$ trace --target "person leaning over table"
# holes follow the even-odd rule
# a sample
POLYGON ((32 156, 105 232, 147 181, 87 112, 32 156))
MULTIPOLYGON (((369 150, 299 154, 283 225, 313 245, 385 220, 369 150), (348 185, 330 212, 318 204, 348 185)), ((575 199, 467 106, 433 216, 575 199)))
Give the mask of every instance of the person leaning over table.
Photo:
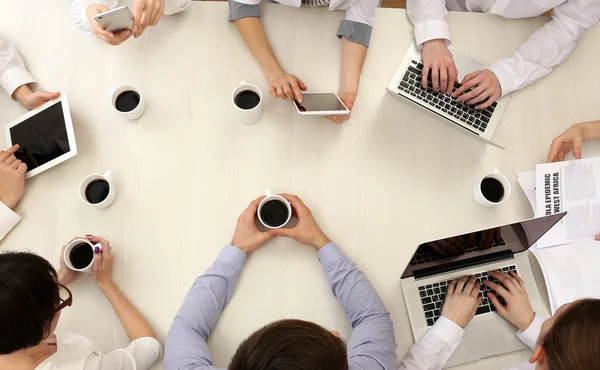
POLYGON ((427 77, 431 69, 432 90, 445 92, 470 105, 476 105, 475 109, 484 109, 502 96, 523 88, 551 73, 553 67, 563 62, 575 49, 577 40, 600 20, 600 1, 596 0, 407 0, 407 13, 414 26, 416 43, 422 51, 424 69, 422 79, 423 87, 427 87, 427 77), (510 58, 504 58, 492 64, 486 69, 470 73, 463 78, 458 89, 452 93, 454 86, 458 81, 458 72, 448 46, 451 42, 450 31, 446 18, 448 10, 490 13, 511 19, 529 18, 539 16, 552 9, 552 18, 541 28, 533 33, 514 53, 510 58))
MULTIPOLYGON (((94 342, 87 338, 73 333, 55 333, 62 310, 73 303, 74 299, 70 291, 66 286, 77 277, 77 273, 67 268, 62 254, 58 274, 50 263, 40 256, 26 252, 10 252, 0 253, 0 319, 0 369, 23 370, 149 370, 162 355, 162 348, 149 324, 123 294, 111 278, 114 258, 109 242, 100 237, 88 236, 89 241, 102 244, 102 249, 96 247, 94 254, 93 277, 98 287, 109 301, 123 326, 131 342, 127 347, 104 354, 94 342)), ((88 320, 97 320, 91 316, 88 320)))
POLYGON ((552 141, 551 147, 548 155, 547 162, 551 162, 564 161, 567 154, 572 151, 575 159, 582 159, 582 149, 581 151, 582 142, 592 140, 600 140, 600 120, 596 121, 578 123, 570 127, 552 141))
POLYGON ((36 108, 50 100, 58 98, 61 94, 57 92, 48 92, 41 90, 35 91, 38 84, 25 67, 23 60, 14 47, 8 40, 0 37, 0 85, 12 99, 19 101, 24 107, 30 110, 36 108))
MULTIPOLYGON (((484 284, 498 293, 508 303, 504 307, 491 292, 486 293, 488 298, 496 308, 499 315, 518 328, 517 337, 534 351, 529 361, 511 367, 512 370, 584 370, 600 369, 600 357, 597 353, 600 349, 600 299, 584 299, 561 306, 553 316, 546 320, 534 312, 529 301, 524 283, 516 273, 490 272, 490 275, 500 281, 504 287, 486 280, 484 284)), ((480 283, 472 276, 455 280, 449 287, 447 297, 442 310, 442 316, 417 343, 413 345, 401 363, 398 370, 425 370, 442 369, 460 343, 465 333, 463 329, 473 318, 481 300, 480 283)))
POLYGON ((376 291, 358 268, 320 229, 310 210, 296 195, 281 194, 291 203, 299 222, 295 228, 272 230, 268 233, 261 233, 254 224, 257 208, 263 197, 254 200, 239 217, 231 245, 224 246, 217 259, 204 275, 197 278, 175 318, 166 340, 165 353, 165 370, 214 370, 214 363, 207 342, 221 313, 231 298, 240 272, 248 255, 276 236, 290 237, 303 244, 312 246, 317 253, 334 295, 341 304, 353 327, 353 331, 347 345, 340 338, 339 333, 328 330, 315 323, 299 320, 282 320, 273 322, 259 329, 240 344, 229 365, 227 370, 301 370, 341 370, 348 369, 391 370, 396 368, 396 345, 393 327, 390 317, 376 291))
MULTIPOLYGON (((275 0, 280 4, 294 7, 307 6, 327 6, 330 11, 337 10, 346 10, 346 17, 341 22, 337 31, 337 37, 341 39, 341 69, 340 86, 338 94, 348 109, 352 110, 358 91, 360 76, 371 37, 373 16, 380 0, 275 0)), ((272 98, 293 99, 303 102, 302 92, 308 89, 302 80, 282 68, 271 46, 260 19, 259 6, 260 0, 229 0, 230 13, 229 20, 234 22, 244 41, 260 65, 270 85, 269 92, 272 98)), ((327 118, 336 123, 342 123, 350 118, 350 114, 343 116, 328 116, 327 118)))
POLYGON ((88 34, 94 34, 103 41, 111 45, 116 46, 124 42, 132 35, 136 38, 140 37, 148 26, 156 26, 163 15, 172 15, 183 11, 190 5, 192 0, 129 0, 125 1, 111 0, 72 0, 71 11, 73 22, 84 32, 88 34), (94 16, 123 5, 128 6, 134 17, 132 30, 126 30, 116 33, 110 32, 104 29, 94 20, 94 16))

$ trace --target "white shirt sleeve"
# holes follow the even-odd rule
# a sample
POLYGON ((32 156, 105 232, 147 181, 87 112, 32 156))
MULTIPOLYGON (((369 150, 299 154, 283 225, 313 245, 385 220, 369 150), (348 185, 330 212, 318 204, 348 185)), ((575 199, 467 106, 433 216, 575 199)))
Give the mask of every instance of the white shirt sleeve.
POLYGON ((379 4, 380 0, 358 0, 351 5, 346 11, 346 20, 365 24, 371 26, 375 11, 379 4))
POLYGON ((27 84, 33 84, 32 88, 34 89, 38 85, 25 67, 25 64, 15 48, 8 40, 0 38, 0 85, 11 97, 16 89, 21 86, 27 84))
POLYGON ((451 40, 449 27, 446 21, 447 11, 445 0, 407 0, 407 14, 414 26, 415 40, 418 47, 421 48, 424 42, 434 39, 445 39, 449 46, 451 40))
POLYGON ((0 240, 4 239, 4 238, 16 225, 22 218, 18 215, 7 206, 4 203, 0 202, 0 240))
POLYGON ((131 342, 129 346, 123 349, 118 349, 106 354, 95 352, 87 359, 83 370, 148 370, 161 358, 163 353, 161 345, 156 338, 145 337, 139 338, 131 342))
POLYGON ((398 370, 412 370, 416 369, 423 370, 431 370, 442 369, 461 342, 465 332, 461 327, 442 315, 438 320, 420 340, 414 344, 401 362, 398 370))
POLYGON ((596 24, 600 18, 600 2, 596 0, 568 0, 553 10, 552 19, 541 28, 532 34, 526 42, 522 44, 512 57, 502 59, 491 65, 489 69, 496 74, 501 85, 503 95, 524 87, 551 73, 553 67, 563 62, 572 52, 576 46, 576 42, 585 32, 596 24))
POLYGON ((537 339, 541 331, 541 327, 545 320, 546 319, 536 314, 533 321, 528 328, 524 331, 519 330, 517 333, 517 337, 532 350, 536 350, 535 349, 537 343, 537 339))

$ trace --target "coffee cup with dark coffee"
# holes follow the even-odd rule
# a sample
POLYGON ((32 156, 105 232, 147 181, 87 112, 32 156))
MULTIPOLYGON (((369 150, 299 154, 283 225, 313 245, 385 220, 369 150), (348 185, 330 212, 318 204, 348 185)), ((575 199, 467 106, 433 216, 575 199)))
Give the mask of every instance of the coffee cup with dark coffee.
POLYGON ((283 197, 279 195, 274 195, 267 189, 265 193, 266 197, 261 202, 258 207, 257 214, 258 218, 262 225, 270 229, 275 229, 283 227, 289 222, 292 214, 292 208, 289 202, 283 197))
POLYGON ((262 92, 258 87, 252 84, 242 81, 238 87, 233 91, 232 98, 233 105, 236 112, 237 119, 244 124, 252 124, 258 121, 262 116, 262 92))
POLYGON ((87 204, 99 208, 105 208, 111 205, 114 201, 116 197, 116 190, 112 181, 111 180, 112 176, 110 170, 103 174, 93 174, 88 176, 81 181, 79 190, 82 201, 87 204))
POLYGON ((498 169, 494 169, 494 171, 485 175, 485 176, 476 183, 473 189, 473 195, 477 203, 485 207, 493 207, 506 201, 509 197, 511 193, 511 186, 509 181, 504 175, 500 174, 498 169))
POLYGON ((78 272, 91 273, 94 259, 94 249, 97 247, 101 249, 103 247, 99 244, 95 245, 85 239, 75 239, 69 243, 65 249, 64 256, 64 260, 68 268, 78 272))
POLYGON ((111 104, 114 109, 125 118, 129 120, 134 120, 140 117, 143 113, 145 109, 145 103, 141 93, 137 88, 131 85, 123 85, 110 91, 111 100, 111 104))

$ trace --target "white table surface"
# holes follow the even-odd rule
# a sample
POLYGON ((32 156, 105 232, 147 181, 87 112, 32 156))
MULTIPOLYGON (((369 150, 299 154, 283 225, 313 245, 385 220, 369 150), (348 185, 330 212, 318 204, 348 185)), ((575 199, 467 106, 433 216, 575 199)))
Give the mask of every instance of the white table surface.
MULTIPOLYGON (((398 278, 420 242, 530 217, 533 213, 515 178, 515 172, 532 169, 545 159, 550 140, 574 122, 600 118, 600 71, 597 67, 600 27, 587 33, 572 56, 548 77, 513 96, 495 137, 507 150, 490 147, 388 95, 385 90, 412 39, 412 27, 404 10, 379 9, 352 119, 344 125, 335 125, 323 119, 298 117, 290 104, 266 98, 263 118, 253 126, 236 123, 230 101, 231 91, 242 79, 257 84, 267 95, 267 82, 232 24, 227 22, 227 3, 195 2, 182 14, 163 18, 157 27, 115 49, 83 34, 70 22, 70 1, 27 0, 19 1, 1 0, 0 34, 13 41, 43 88, 68 92, 79 150, 79 156, 30 180, 17 212, 24 218, 2 243, 0 249, 30 249, 58 264, 61 246, 73 236, 91 233, 110 239, 117 257, 114 276, 120 287, 148 318, 163 342, 173 318, 195 277, 204 272, 231 237, 239 213, 265 189, 299 194, 312 209, 323 229, 360 266, 380 294, 394 320, 399 360, 414 343, 398 278), (117 176, 118 200, 107 210, 93 209, 79 200, 78 184, 85 175, 110 169, 117 176), (510 179, 514 190, 508 202, 492 210, 479 207, 470 192, 477 179, 496 166, 510 179), (146 113, 136 122, 125 121, 110 108, 108 89, 126 82, 140 87, 147 101, 146 113)), ((218 366, 225 366, 241 340, 262 325, 280 318, 302 318, 342 332, 347 338, 351 327, 332 294, 313 250, 280 237, 250 256, 233 297, 209 342, 218 366)), ((301 77, 311 90, 334 91, 338 89, 340 44, 334 35, 344 12, 267 5, 262 7, 263 22, 283 67, 301 77)), ((489 63, 513 52, 546 18, 511 21, 488 15, 455 13, 448 16, 456 48, 489 63)), ((72 284, 75 306, 64 311, 59 328, 92 337, 105 351, 129 343, 110 306, 87 275, 72 284)), ((462 369, 500 369, 528 358, 529 350, 467 364, 462 369)), ((0 122, 8 123, 25 111, 5 95, 0 97, 0 122)), ((590 155, 598 149, 586 144, 583 155, 590 155)))

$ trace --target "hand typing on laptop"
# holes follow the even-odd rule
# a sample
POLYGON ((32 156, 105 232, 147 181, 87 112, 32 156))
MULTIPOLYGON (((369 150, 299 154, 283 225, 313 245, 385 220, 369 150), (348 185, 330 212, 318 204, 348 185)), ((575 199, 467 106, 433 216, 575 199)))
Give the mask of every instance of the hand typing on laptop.
POLYGON ((481 285, 474 276, 470 276, 454 280, 448 287, 448 293, 442 311, 442 315, 463 328, 472 320, 481 301, 480 289, 481 285))
POLYGON ((428 88, 428 78, 430 68, 431 72, 432 87, 435 92, 445 92, 450 95, 453 91, 454 86, 458 81, 458 71, 455 65, 454 59, 446 44, 446 40, 442 39, 435 39, 423 43, 423 67, 422 82, 423 88, 428 88))
POLYGON ((461 86, 451 95, 456 98, 458 102, 465 102, 469 105, 475 105, 475 109, 480 110, 484 109, 489 106, 502 96, 502 89, 499 81, 496 75, 490 69, 486 69, 473 72, 465 76, 460 83, 461 86))
POLYGON ((492 289, 505 300, 506 305, 502 305, 496 296, 492 292, 488 292, 487 296, 496 309, 498 314, 502 317, 524 332, 534 320, 535 314, 528 297, 524 282, 514 270, 508 274, 496 271, 492 271, 489 275, 501 282, 501 286, 486 279, 483 284, 492 289))

